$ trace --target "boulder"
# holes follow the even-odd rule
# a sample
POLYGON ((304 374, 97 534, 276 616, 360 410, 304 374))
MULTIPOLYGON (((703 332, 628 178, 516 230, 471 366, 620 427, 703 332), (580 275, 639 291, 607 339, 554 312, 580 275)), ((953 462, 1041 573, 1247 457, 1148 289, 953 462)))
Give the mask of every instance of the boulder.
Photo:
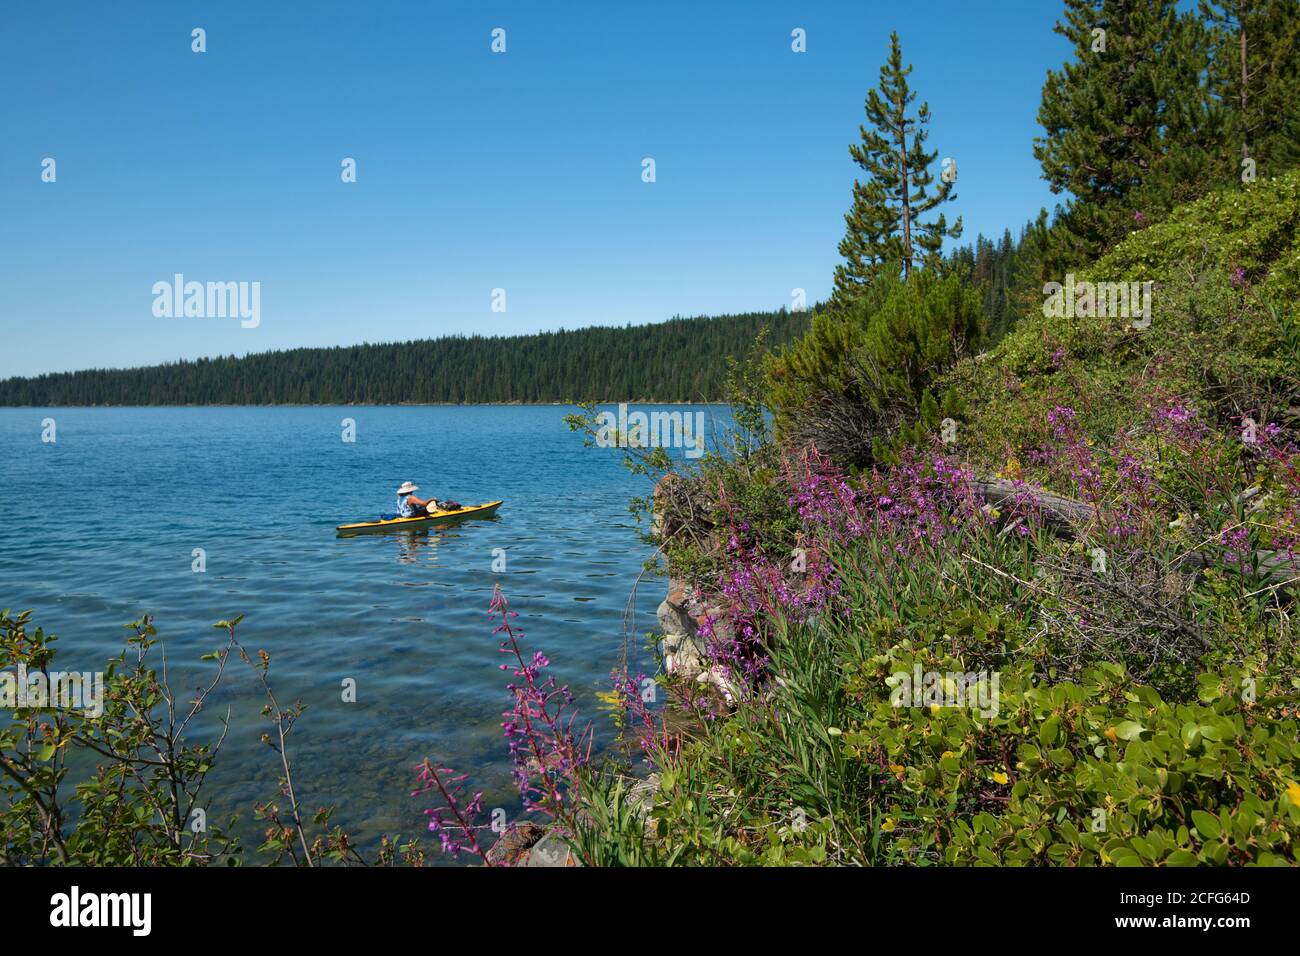
POLYGON ((494 865, 522 865, 529 854, 530 849, 543 839, 547 832, 544 826, 536 822, 522 821, 507 829, 487 852, 488 861, 494 865))
POLYGON ((657 615, 661 633, 661 651, 666 671, 671 675, 691 681, 710 669, 707 639, 699 634, 700 628, 709 618, 713 618, 715 639, 726 640, 730 632, 719 609, 706 603, 693 588, 676 579, 670 579, 668 595, 658 608, 657 615))
POLYGON ((578 865, 569 847, 561 836, 552 830, 530 848, 518 865, 525 867, 569 867, 578 865))

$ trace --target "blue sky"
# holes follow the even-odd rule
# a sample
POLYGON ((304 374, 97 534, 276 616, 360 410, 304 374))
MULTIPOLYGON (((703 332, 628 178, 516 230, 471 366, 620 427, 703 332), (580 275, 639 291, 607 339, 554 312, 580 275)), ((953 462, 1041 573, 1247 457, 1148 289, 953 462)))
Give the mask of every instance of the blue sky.
POLYGON ((856 168, 847 155, 894 28, 899 31, 914 86, 933 112, 929 146, 958 161, 958 198, 948 215, 964 215, 967 239, 1018 227, 1054 201, 1030 152, 1042 82, 1069 52, 1051 27, 1061 8, 1054 0, 886 2, 539 2, 459 4, 441 0, 366 3, 67 2, 5 5, 0 27, 0 376, 89 367, 138 365, 198 356, 472 333, 501 334, 781 307, 800 286, 812 301, 828 295, 856 168), (261 282, 261 324, 243 329, 237 319, 156 318, 151 287, 177 273, 189 280, 261 282), (357 183, 340 182, 343 157, 357 160, 357 183), (791 52, 791 29, 807 30, 807 53, 791 52), (192 28, 207 30, 207 53, 191 52, 192 28), (507 53, 490 52, 494 27, 506 29, 507 53), (641 182, 642 158, 655 159, 657 182, 641 182), (45 157, 57 161, 57 182, 40 181, 45 157), (506 312, 491 311, 494 288, 506 289, 506 312))

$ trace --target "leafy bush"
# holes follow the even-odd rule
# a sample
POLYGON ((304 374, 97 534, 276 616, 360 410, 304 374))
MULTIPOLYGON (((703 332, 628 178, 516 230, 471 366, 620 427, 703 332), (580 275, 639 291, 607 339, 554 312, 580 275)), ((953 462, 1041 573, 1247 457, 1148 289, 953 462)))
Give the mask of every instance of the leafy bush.
POLYGON ((1134 330, 1126 318, 1095 316, 1044 316, 1039 308, 1032 311, 979 362, 963 361, 935 387, 955 389, 965 400, 960 436, 963 452, 989 466, 1006 461, 1008 447, 1024 443, 1026 424, 1042 420, 1042 412, 1058 404, 1076 409, 1085 430, 1104 443, 1148 414, 1150 402, 1133 401, 1133 396, 1178 396, 1202 407, 1212 425, 1230 433, 1238 432, 1244 415, 1294 428, 1300 402, 1300 322, 1295 305, 1300 285, 1300 170, 1284 176, 1217 193, 1177 210, 1165 221, 1135 233, 1077 276, 1077 282, 1152 282, 1150 327, 1134 330))
MULTIPOLYGON (((843 735, 845 746, 865 760, 884 759, 895 772, 902 791, 885 824, 900 857, 956 864, 1021 865, 1173 865, 1300 862, 1300 730, 1285 693, 1266 699, 1244 701, 1237 676, 1204 675, 1203 703, 1170 704, 1114 663, 1090 668, 1081 683, 1037 684, 1024 668, 1001 673, 999 710, 987 719, 971 709, 898 709, 878 699, 862 721, 843 735)), ((911 669, 909 653, 894 648, 873 662, 882 672, 911 669)))
POLYGON ((942 403, 931 394, 931 384, 959 358, 973 353, 986 332, 980 291, 962 282, 958 276, 917 271, 909 281, 883 276, 864 295, 840 311, 816 316, 809 334, 769 361, 770 391, 768 403, 776 415, 777 438, 798 447, 812 446, 847 466, 863 466, 887 455, 887 444, 920 421, 923 432, 937 426, 939 413, 955 413, 956 395, 944 395, 942 403))
MULTIPOLYGON (((183 733, 206 695, 179 713, 176 700, 151 667, 150 653, 157 640, 150 620, 134 621, 126 652, 108 664, 102 679, 102 714, 86 708, 48 710, 17 701, 7 726, 0 730, 0 793, 4 799, 0 825, 7 864, 126 865, 200 865, 234 859, 239 847, 220 827, 191 827, 202 786, 221 743, 186 744, 183 733), (78 750, 102 761, 92 774, 72 788, 68 785, 69 761, 78 750)), ((55 637, 30 626, 30 612, 11 617, 7 610, 0 615, 0 665, 14 668, 16 676, 41 674, 48 680, 55 660, 55 637)))
MULTIPOLYGON (((237 865, 243 861, 242 847, 230 833, 234 818, 225 827, 207 819, 203 787, 224 742, 226 723, 215 741, 189 741, 191 722, 223 680, 231 654, 254 669, 268 701, 262 712, 273 728, 263 739, 276 754, 281 767, 280 796, 288 802, 283 810, 276 800, 256 805, 255 815, 266 824, 266 839, 258 849, 272 862, 305 865, 367 863, 341 828, 329 825, 332 808, 323 808, 307 820, 294 791, 286 740, 303 709, 300 703, 281 707, 267 679, 270 660, 264 651, 251 658, 235 636, 239 618, 214 625, 226 633, 226 643, 204 659, 214 662, 214 671, 192 700, 180 702, 153 665, 157 636, 151 617, 132 622, 124 652, 106 665, 94 707, 36 706, 68 701, 6 700, 9 720, 0 726, 0 840, 6 865, 143 866, 237 865)), ((0 669, 13 668, 16 683, 27 674, 36 686, 50 684, 56 657, 55 636, 31 625, 30 611, 15 615, 0 611, 0 669)), ((413 842, 400 845, 385 837, 373 863, 420 863, 424 856, 413 842)))

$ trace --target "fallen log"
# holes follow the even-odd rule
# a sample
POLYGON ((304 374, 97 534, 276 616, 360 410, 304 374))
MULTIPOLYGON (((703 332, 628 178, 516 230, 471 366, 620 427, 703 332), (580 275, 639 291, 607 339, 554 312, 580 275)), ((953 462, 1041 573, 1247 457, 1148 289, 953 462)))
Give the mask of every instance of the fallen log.
POLYGON ((1026 498, 1032 502, 1048 524, 1056 527, 1073 529, 1077 525, 1094 517, 1094 509, 1090 505, 1049 492, 1002 479, 977 479, 972 483, 975 490, 991 504, 995 506, 1020 498, 1026 498))

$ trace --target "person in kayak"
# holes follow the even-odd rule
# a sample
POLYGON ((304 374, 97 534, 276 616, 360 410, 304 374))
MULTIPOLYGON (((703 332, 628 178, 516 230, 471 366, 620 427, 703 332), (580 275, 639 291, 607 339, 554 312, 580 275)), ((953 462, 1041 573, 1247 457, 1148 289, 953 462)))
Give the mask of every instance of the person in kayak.
POLYGON ((438 504, 437 500, 433 498, 426 500, 419 498, 413 493, 418 490, 418 486, 407 480, 397 490, 397 512, 399 517, 415 517, 427 514, 428 512, 437 510, 438 504))

